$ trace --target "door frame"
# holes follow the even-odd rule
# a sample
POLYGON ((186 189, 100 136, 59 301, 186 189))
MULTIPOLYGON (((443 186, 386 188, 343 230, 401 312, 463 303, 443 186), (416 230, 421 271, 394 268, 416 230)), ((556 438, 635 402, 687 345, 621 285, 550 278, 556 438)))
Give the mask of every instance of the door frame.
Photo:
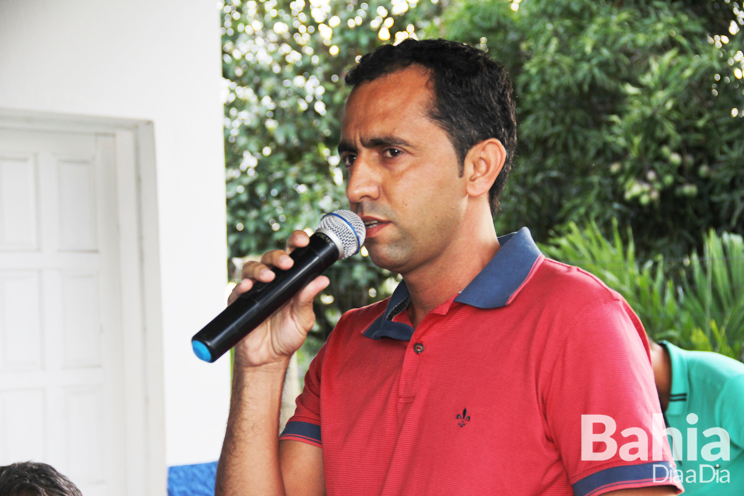
POLYGON ((164 357, 161 298, 159 226, 154 128, 152 121, 70 115, 0 108, 0 129, 76 133, 102 133, 114 136, 116 192, 118 214, 122 325, 126 438, 125 443, 125 468, 126 494, 161 496, 167 493, 167 468, 165 450, 164 357))

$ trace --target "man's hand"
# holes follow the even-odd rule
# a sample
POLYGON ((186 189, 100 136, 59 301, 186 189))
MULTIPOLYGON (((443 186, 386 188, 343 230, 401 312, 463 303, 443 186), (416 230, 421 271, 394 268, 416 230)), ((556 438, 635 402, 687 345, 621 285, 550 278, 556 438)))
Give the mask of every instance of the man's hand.
MULTIPOLYGON (((236 365, 252 367, 287 361, 296 350, 300 348, 315 321, 312 305, 313 300, 318 293, 328 286, 329 280, 324 276, 319 276, 299 292, 296 296, 248 335, 235 347, 235 355, 236 365)), ((288 241, 287 250, 273 250, 264 254, 260 262, 247 262, 242 269, 242 280, 233 290, 228 299, 228 304, 232 304, 241 294, 251 289, 256 282, 271 282, 275 277, 275 273, 270 269, 274 267, 284 270, 291 268, 295 261, 288 255, 292 250, 306 246, 309 242, 309 236, 303 231, 294 231, 288 241)))

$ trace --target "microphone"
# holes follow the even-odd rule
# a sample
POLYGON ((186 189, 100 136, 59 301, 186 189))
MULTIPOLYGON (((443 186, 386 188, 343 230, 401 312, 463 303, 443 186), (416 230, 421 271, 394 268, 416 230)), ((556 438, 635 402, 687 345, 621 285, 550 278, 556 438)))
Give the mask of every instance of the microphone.
POLYGON ((207 362, 214 362, 287 302, 316 277, 338 260, 350 257, 359 251, 365 239, 366 231, 363 221, 354 213, 348 210, 339 210, 323 216, 317 230, 310 238, 310 243, 306 247, 295 249, 289 256, 294 260, 294 264, 289 270, 272 269, 276 276, 269 283, 255 282, 253 287, 243 294, 192 338, 192 347, 197 357, 207 362))

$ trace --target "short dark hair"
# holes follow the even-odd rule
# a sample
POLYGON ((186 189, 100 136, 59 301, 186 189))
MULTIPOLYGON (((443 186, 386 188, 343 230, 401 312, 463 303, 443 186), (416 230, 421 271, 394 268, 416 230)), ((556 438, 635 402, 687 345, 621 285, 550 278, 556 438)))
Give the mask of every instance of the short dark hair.
POLYGON ((48 464, 35 462, 22 462, 0 467, 0 495, 5 496, 82 496, 81 491, 68 479, 48 464))
POLYGON ((467 153, 475 144, 490 138, 497 138, 506 149, 506 159, 502 170, 489 191, 489 196, 492 212, 499 210, 499 199, 512 165, 517 142, 517 129, 514 91, 507 73, 503 66, 489 57, 485 52, 469 45, 440 39, 432 40, 418 40, 408 39, 397 45, 384 45, 365 55, 345 76, 345 84, 354 87, 417 64, 428 70, 434 86, 435 100, 429 116, 447 132, 459 158, 461 170, 467 153))

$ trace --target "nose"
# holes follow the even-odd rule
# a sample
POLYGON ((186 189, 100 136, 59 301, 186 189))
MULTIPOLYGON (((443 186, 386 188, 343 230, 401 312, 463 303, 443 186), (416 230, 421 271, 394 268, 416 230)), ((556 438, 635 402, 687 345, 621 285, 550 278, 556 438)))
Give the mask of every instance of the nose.
POLYGON ((351 205, 359 204, 365 201, 374 201, 379 197, 380 191, 380 181, 379 174, 371 160, 360 153, 349 170, 349 176, 346 188, 346 195, 351 205))

